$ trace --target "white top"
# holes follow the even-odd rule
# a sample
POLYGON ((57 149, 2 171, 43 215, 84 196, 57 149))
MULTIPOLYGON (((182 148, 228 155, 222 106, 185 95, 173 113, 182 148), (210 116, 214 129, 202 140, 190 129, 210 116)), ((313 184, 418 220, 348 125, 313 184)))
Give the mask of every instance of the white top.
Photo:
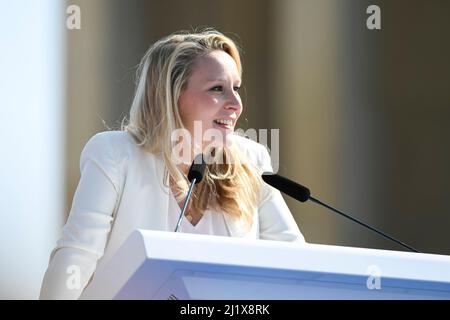
MULTIPOLYGON (((223 236, 231 236, 226 226, 226 223, 224 219, 224 212, 218 212, 210 210, 205 210, 202 217, 195 226, 190 223, 185 215, 182 219, 181 225, 177 232, 203 234, 223 236)), ((181 209, 174 196, 171 191, 170 195, 168 224, 170 231, 174 231, 176 227, 181 211, 181 209)))
MULTIPOLYGON (((109 131, 96 134, 86 144, 80 156, 80 165, 81 177, 75 193, 68 219, 63 229, 62 234, 50 256, 50 262, 43 281, 40 298, 45 299, 77 299, 86 286, 100 273, 128 237, 137 229, 143 229, 165 231, 174 230, 169 224, 169 201, 170 188, 164 184, 165 163, 161 155, 149 153, 138 146, 131 135, 124 131, 109 131), (70 274, 75 265, 81 284, 75 288, 67 288, 67 281, 71 281, 70 274)), ((254 222, 250 230, 242 219, 236 219, 228 214, 222 215, 231 237, 285 241, 304 242, 304 238, 295 221, 280 192, 264 183, 260 191, 260 201, 253 214, 254 222)), ((270 155, 264 146, 244 137, 233 135, 233 141, 248 160, 248 164, 259 172, 272 171, 270 155)), ((208 220, 201 222, 206 227, 208 220)), ((210 223, 215 227, 218 223, 210 223)))

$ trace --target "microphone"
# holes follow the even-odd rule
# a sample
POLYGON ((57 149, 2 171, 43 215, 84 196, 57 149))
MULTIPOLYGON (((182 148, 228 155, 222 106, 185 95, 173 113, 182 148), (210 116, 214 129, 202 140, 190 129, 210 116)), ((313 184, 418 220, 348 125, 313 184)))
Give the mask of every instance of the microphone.
POLYGON ((186 210, 188 201, 189 201, 192 190, 195 184, 200 183, 203 178, 206 165, 203 154, 198 154, 194 159, 190 167, 188 174, 188 179, 190 182, 190 186, 185 200, 183 206, 182 210, 178 219, 177 226, 176 224, 175 232, 177 232, 181 224, 182 219, 186 210))
POLYGON ((263 181, 282 192, 288 195, 301 202, 306 202, 308 199, 315 203, 323 206, 359 224, 384 237, 414 252, 421 253, 420 251, 380 231, 338 210, 330 206, 311 196, 311 192, 308 188, 286 178, 279 175, 268 172, 263 172, 262 177, 263 181))

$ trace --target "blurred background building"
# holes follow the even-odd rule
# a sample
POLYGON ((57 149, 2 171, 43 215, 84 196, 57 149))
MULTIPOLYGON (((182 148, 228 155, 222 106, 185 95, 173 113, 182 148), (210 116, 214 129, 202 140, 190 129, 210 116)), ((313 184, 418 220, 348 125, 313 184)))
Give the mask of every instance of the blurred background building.
MULTIPOLYGON (((280 166, 279 173, 310 187, 314 196, 386 232, 427 253, 450 254, 450 240, 446 230, 450 227, 450 204, 446 197, 450 190, 450 124, 450 42, 450 2, 415 0, 377 1, 355 0, 124 0, 12 1, 0 0, 2 9, 0 16, 1 65, 0 96, 1 133, 2 145, 0 195, 0 299, 37 298, 50 253, 70 210, 72 199, 80 177, 79 162, 80 153, 87 140, 97 132, 119 128, 120 121, 127 115, 133 96, 135 68, 150 45, 160 38, 178 30, 213 27, 233 38, 243 47, 243 101, 245 110, 238 127, 280 129, 280 166), (381 30, 367 30, 367 7, 373 3, 381 8, 381 30), (67 10, 68 5, 78 5, 81 11, 81 30, 66 29, 67 10)), ((308 242, 347 246, 399 250, 403 249, 314 204, 285 199, 308 242)))

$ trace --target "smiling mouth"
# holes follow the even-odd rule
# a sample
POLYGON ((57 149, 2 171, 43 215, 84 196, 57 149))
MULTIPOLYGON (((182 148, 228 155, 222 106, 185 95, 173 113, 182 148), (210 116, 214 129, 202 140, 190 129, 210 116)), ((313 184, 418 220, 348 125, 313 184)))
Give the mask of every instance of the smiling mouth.
POLYGON ((221 127, 230 129, 233 128, 233 121, 228 119, 217 119, 213 120, 213 123, 221 127))

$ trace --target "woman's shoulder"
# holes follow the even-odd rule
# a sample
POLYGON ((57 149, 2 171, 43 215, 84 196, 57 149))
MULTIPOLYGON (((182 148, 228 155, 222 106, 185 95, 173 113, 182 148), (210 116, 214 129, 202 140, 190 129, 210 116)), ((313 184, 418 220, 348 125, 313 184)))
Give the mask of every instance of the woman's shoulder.
POLYGON ((232 135, 233 142, 236 143, 239 148, 246 151, 255 152, 261 152, 261 150, 265 148, 265 146, 261 144, 246 136, 244 136, 236 133, 232 135))
POLYGON ((125 156, 129 156, 137 146, 131 134, 126 131, 102 131, 104 132, 99 132, 92 136, 87 142, 83 150, 83 153, 93 153, 108 154, 116 158, 121 158, 125 156))
POLYGON ((130 134, 126 131, 102 131, 104 132, 99 132, 92 136, 89 141, 93 141, 103 143, 123 144, 125 145, 134 142, 133 139, 130 134))
POLYGON ((259 168, 264 171, 272 171, 271 160, 268 150, 268 148, 264 145, 255 141, 250 138, 241 135, 235 134, 233 136, 233 141, 241 152, 255 165, 259 168))

